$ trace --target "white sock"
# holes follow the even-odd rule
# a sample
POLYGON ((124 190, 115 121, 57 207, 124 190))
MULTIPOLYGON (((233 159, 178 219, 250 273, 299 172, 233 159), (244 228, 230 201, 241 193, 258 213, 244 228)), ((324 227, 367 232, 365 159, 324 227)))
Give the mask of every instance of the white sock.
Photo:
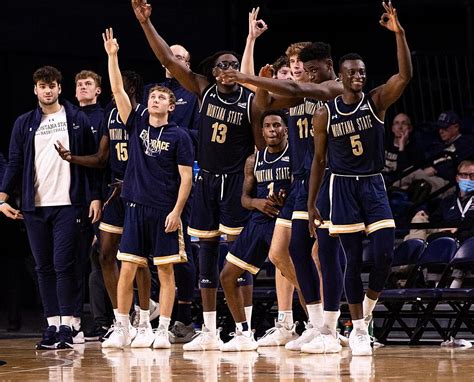
POLYGON ((377 302, 377 298, 376 300, 373 300, 367 297, 367 295, 365 295, 363 302, 363 316, 366 317, 370 315, 372 313, 377 302))
POLYGON ((366 333, 368 329, 364 319, 360 319, 356 320, 352 320, 353 325, 353 329, 355 330, 359 330, 366 331, 366 333))
POLYGON ((243 331, 243 327, 242 322, 237 323, 236 321, 236 329, 241 332, 243 331))
POLYGON ((167 316, 160 315, 159 320, 159 328, 163 328, 168 331, 170 323, 171 319, 170 317, 165 317, 167 316))
POLYGON ((52 317, 47 317, 48 326, 56 326, 57 331, 58 330, 60 325, 60 316, 50 316, 52 317))
POLYGON ((140 307, 140 318, 139 325, 142 326, 146 326, 150 325, 150 310, 142 310, 140 307))
POLYGON ((315 303, 317 304, 306 305, 307 309, 309 318, 309 322, 314 326, 317 327, 321 327, 323 323, 323 308, 322 303, 315 303))
POLYGON ((278 311, 278 322, 283 323, 290 327, 292 326, 294 322, 293 319, 293 314, 292 310, 287 310, 289 311, 278 311))
POLYGON ((340 311, 324 311, 323 314, 323 326, 329 330, 330 330, 331 334, 335 336, 338 322, 338 319, 340 315, 340 311))
POLYGON ((211 311, 209 312, 203 312, 204 326, 210 331, 212 335, 216 335, 216 315, 217 317, 216 311, 211 311))
POLYGON ((119 314, 118 312, 118 308, 114 309, 113 308, 113 312, 115 320, 116 321, 118 321, 118 318, 117 318, 119 314))
POLYGON ((72 328, 76 330, 80 330, 81 326, 81 318, 79 317, 74 317, 74 315, 71 321, 71 324, 72 328))
POLYGON ((61 325, 63 325, 71 327, 71 323, 72 323, 73 316, 61 316, 61 325))
POLYGON ((253 306, 251 305, 249 306, 244 307, 245 313, 246 321, 248 324, 250 330, 251 324, 252 314, 253 306))
POLYGON ((130 325, 130 321, 129 316, 128 314, 123 314, 117 313, 116 316, 116 322, 121 326, 127 329, 128 329, 130 325))

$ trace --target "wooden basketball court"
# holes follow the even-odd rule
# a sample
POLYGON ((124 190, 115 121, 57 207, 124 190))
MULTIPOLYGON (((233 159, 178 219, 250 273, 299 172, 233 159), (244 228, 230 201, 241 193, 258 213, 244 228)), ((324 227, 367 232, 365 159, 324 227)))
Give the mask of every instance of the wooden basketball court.
POLYGON ((222 353, 218 351, 206 352, 183 352, 181 345, 175 345, 169 350, 135 349, 127 348, 126 350, 102 349, 99 342, 76 345, 74 350, 34 351, 35 339, 0 340, 0 360, 6 362, 0 368, 0 381, 32 380, 93 381, 103 380, 112 381, 207 381, 308 381, 312 380, 331 381, 445 381, 472 381, 474 377, 474 349, 452 349, 442 348, 438 345, 414 347, 392 345, 375 349, 373 357, 352 357, 348 348, 344 348, 341 354, 333 355, 305 355, 276 347, 268 348, 260 348, 258 352, 222 353))

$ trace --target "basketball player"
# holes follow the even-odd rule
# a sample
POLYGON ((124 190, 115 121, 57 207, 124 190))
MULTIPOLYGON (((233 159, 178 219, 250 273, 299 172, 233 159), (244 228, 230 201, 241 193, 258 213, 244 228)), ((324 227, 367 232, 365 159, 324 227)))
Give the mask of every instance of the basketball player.
MULTIPOLYGON (((124 121, 129 137, 130 154, 121 195, 126 201, 124 229, 117 258, 122 261, 117 291, 118 309, 116 328, 109 338, 102 343, 103 347, 122 348, 132 343, 129 328, 129 312, 133 296, 133 282, 138 267, 148 267, 148 255, 152 254, 154 264, 158 266, 158 275, 161 286, 160 293, 160 314, 159 325, 153 338, 150 326, 143 329, 143 336, 137 335, 132 346, 139 347, 170 348, 168 332, 175 295, 175 286, 173 264, 186 261, 186 257, 180 217, 191 189, 192 181, 193 148, 191 139, 186 131, 168 123, 168 114, 174 109, 176 100, 173 93, 165 87, 155 87, 150 89, 147 112, 139 113, 134 110, 124 89, 118 63, 118 44, 110 27, 103 35, 105 49, 108 55, 110 81, 119 116, 124 121)), ((139 286, 139 295, 147 292, 139 286)))
MULTIPOLYGON (((218 283, 218 261, 219 239, 221 234, 227 234, 228 241, 233 241, 241 231, 248 217, 248 212, 241 205, 240 201, 243 179, 243 170, 246 158, 253 152, 255 144, 262 148, 264 144, 259 125, 260 110, 254 106, 253 93, 236 83, 225 85, 215 80, 224 70, 230 67, 238 69, 240 64, 235 54, 231 52, 218 52, 207 60, 204 66, 205 75, 196 74, 177 60, 167 44, 156 31, 150 20, 151 6, 143 0, 132 0, 132 6, 149 43, 158 59, 183 86, 198 96, 201 102, 201 107, 198 149, 198 161, 201 169, 196 180, 191 220, 188 234, 200 238, 199 259, 201 293, 203 302, 204 330, 191 342, 184 345, 183 350, 217 350, 221 346, 216 329, 216 295, 218 283)), ((247 283, 252 283, 252 276, 248 273, 243 277, 247 283)))
POLYGON ((346 256, 345 290, 354 327, 349 340, 353 355, 372 355, 368 330, 368 323, 364 318, 370 317, 389 273, 393 254, 395 224, 391 212, 381 172, 384 165, 384 120, 386 109, 400 97, 412 76, 411 58, 404 31, 398 20, 396 11, 390 3, 383 3, 385 10, 380 22, 382 26, 395 33, 397 46, 397 55, 399 72, 391 77, 387 82, 366 94, 362 92, 366 81, 365 64, 358 54, 349 54, 341 58, 339 64, 339 77, 344 87, 343 94, 316 111, 314 119, 316 157, 313 163, 308 204, 310 229, 313 233, 317 226, 324 223, 324 219, 318 211, 314 204, 321 186, 327 157, 329 168, 332 174, 330 178, 331 218, 330 234, 338 234, 346 256), (363 249, 361 232, 365 232, 369 237, 375 256, 375 264, 370 273, 369 285, 364 298, 363 287, 360 275, 363 249))
POLYGON ((221 273, 220 277, 228 306, 236 323, 236 329, 234 338, 221 346, 221 351, 236 351, 255 350, 258 346, 251 330, 251 323, 246 321, 244 307, 241 300, 237 286, 237 279, 246 271, 257 275, 268 254, 276 218, 279 213, 291 181, 290 162, 287 139, 287 125, 285 113, 278 111, 268 111, 263 114, 262 127, 262 133, 267 145, 265 149, 253 154, 247 158, 245 169, 245 177, 242 195, 242 205, 246 208, 253 211, 250 219, 227 255, 227 261, 221 273))
POLYGON ((88 117, 75 106, 64 100, 60 100, 62 74, 55 68, 50 66, 44 66, 33 73, 34 91, 38 99, 38 108, 24 114, 16 120, 12 133, 10 144, 10 157, 0 191, 0 211, 10 218, 17 219, 24 218, 31 248, 36 264, 39 288, 45 316, 48 324, 41 341, 36 345, 36 349, 73 348, 73 342, 71 326, 77 294, 77 287, 75 275, 75 255, 74 248, 78 238, 82 217, 82 209, 87 203, 87 198, 93 199, 89 208, 89 216, 93 223, 99 220, 101 211, 100 192, 93 173, 79 166, 62 161, 55 152, 54 145, 57 140, 64 141, 80 154, 90 154, 94 152, 94 141, 88 117), (13 208, 7 203, 8 198, 22 178, 22 212, 13 208))

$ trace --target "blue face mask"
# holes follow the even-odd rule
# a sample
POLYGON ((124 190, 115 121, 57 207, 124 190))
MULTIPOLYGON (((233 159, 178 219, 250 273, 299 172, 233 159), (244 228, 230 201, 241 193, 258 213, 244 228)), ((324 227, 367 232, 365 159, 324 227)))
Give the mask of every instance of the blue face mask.
POLYGON ((474 190, 474 180, 466 179, 460 179, 458 185, 459 183, 459 186, 460 190, 466 193, 473 192, 474 190))

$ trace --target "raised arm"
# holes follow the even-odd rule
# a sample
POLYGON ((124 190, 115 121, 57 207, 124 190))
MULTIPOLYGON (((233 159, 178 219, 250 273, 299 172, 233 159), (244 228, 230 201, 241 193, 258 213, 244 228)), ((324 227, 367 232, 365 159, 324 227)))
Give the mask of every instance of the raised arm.
POLYGON ((113 32, 112 28, 108 28, 102 35, 103 37, 105 50, 108 56, 108 69, 111 88, 121 120, 126 122, 132 110, 131 102, 124 88, 123 81, 118 62, 118 52, 119 46, 117 41, 113 36, 113 32))
POLYGON ((312 161, 309 184, 308 205, 309 230, 312 237, 315 237, 317 227, 323 223, 322 219, 318 210, 316 207, 316 202, 323 179, 326 166, 327 144, 327 124, 328 116, 326 107, 321 107, 315 111, 313 118, 314 138, 315 154, 312 161))
POLYGON ((382 26, 395 33, 397 49, 397 56, 399 72, 391 77, 386 84, 382 85, 371 91, 371 96, 374 102, 380 117, 383 119, 385 111, 391 105, 400 97, 413 75, 413 71, 410 51, 405 36, 405 32, 398 19, 397 13, 391 2, 383 3, 385 10, 381 18, 380 23, 382 26))
POLYGON ((269 216, 273 218, 277 216, 279 211, 275 206, 275 204, 268 199, 255 198, 253 197, 256 184, 256 181, 254 173, 255 159, 255 154, 253 154, 247 158, 244 171, 245 176, 243 186, 241 201, 243 207, 250 210, 254 210, 256 209, 269 216))
POLYGON ((179 61, 174 55, 166 41, 160 36, 151 22, 150 18, 152 9, 151 5, 145 0, 132 0, 131 3, 135 14, 144 32, 148 42, 155 55, 163 66, 167 68, 174 78, 175 78, 189 91, 200 97, 204 89, 208 86, 209 82, 204 76, 196 74, 188 67, 179 61))
MULTIPOLYGON (((241 72, 246 74, 255 75, 254 62, 254 48, 256 39, 264 32, 268 29, 268 27, 263 20, 257 20, 259 9, 259 7, 255 8, 252 8, 252 10, 249 14, 249 32, 247 37, 246 44, 242 58, 241 67, 241 72)), ((253 91, 255 91, 256 87, 250 84, 244 84, 253 91)))

